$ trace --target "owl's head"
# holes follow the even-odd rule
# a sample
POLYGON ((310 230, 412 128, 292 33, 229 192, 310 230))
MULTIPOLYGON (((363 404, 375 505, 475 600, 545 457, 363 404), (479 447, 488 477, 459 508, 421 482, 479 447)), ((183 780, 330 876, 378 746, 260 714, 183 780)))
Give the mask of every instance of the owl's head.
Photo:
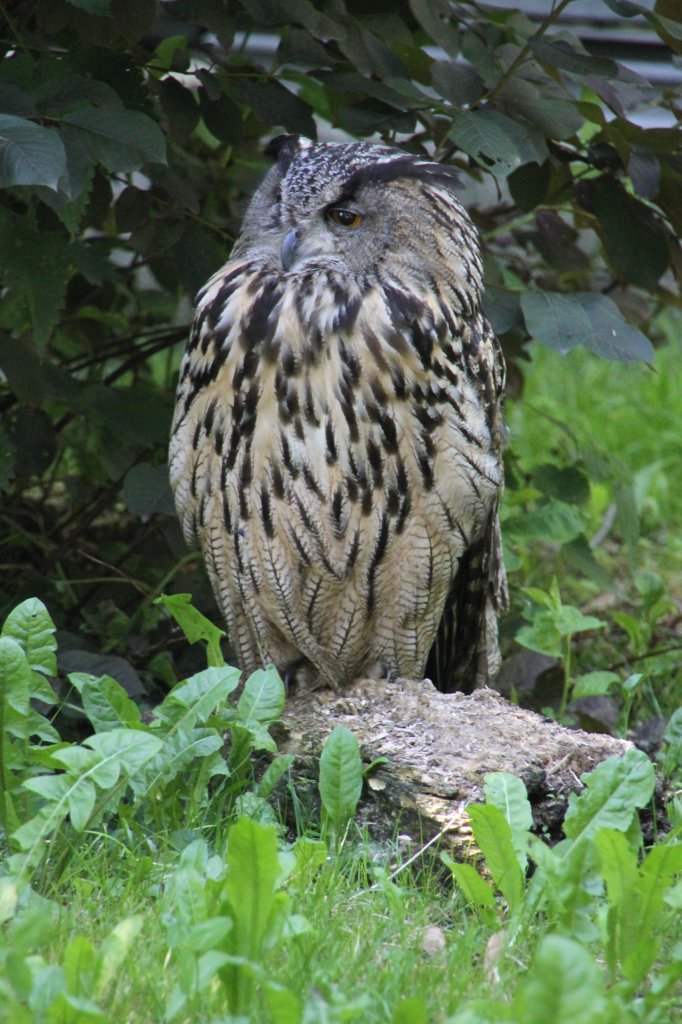
POLYGON ((452 168, 387 146, 370 143, 316 143, 299 136, 280 136, 272 141, 266 151, 276 162, 254 195, 246 213, 233 257, 257 255, 289 275, 325 268, 363 279, 384 267, 399 277, 406 273, 422 280, 453 276, 477 291, 480 284, 480 264, 476 231, 453 191, 456 181, 452 168))

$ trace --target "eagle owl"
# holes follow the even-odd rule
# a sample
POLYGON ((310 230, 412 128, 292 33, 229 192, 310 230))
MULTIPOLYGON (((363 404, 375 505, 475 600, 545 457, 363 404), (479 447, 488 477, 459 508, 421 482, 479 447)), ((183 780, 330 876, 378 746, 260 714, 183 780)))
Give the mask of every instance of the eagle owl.
POLYGON ((170 450, 171 483, 186 539, 198 538, 240 667, 247 672, 272 662, 286 678, 339 688, 359 676, 429 677, 441 691, 470 690, 498 667, 496 612, 506 599, 497 510, 502 478, 504 364, 498 343, 481 310, 482 268, 476 229, 453 193, 453 172, 447 167, 378 143, 317 144, 299 136, 279 136, 268 148, 275 162, 249 204, 232 256, 199 293, 191 335, 181 368, 170 450))

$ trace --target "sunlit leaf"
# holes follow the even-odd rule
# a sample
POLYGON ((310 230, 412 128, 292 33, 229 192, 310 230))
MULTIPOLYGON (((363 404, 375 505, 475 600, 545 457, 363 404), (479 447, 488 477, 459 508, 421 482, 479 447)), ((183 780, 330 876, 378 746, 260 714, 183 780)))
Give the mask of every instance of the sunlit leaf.
POLYGON ((30 598, 20 604, 9 613, 2 628, 2 636, 11 637, 18 641, 25 653, 27 661, 31 668, 49 675, 56 675, 56 652, 55 626, 45 605, 38 598, 30 598))
POLYGON ((621 756, 615 755, 606 759, 590 773, 581 777, 587 788, 578 796, 573 792, 569 797, 569 803, 564 822, 564 833, 575 843, 589 839, 599 828, 614 828, 624 831, 628 829, 637 808, 644 807, 651 797, 655 782, 654 768, 650 760, 641 750, 631 749, 621 756))
POLYGON ((362 791, 363 777, 362 762, 358 742, 352 732, 343 726, 337 726, 327 737, 320 759, 319 791, 323 806, 335 828, 342 828, 354 815, 362 791))

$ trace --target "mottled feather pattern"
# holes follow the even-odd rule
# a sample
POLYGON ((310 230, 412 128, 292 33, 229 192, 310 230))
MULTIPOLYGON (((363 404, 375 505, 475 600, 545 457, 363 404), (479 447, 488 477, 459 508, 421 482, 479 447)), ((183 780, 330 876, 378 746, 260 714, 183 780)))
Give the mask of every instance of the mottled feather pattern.
POLYGON ((338 687, 361 675, 421 676, 428 661, 440 689, 469 688, 486 677, 497 656, 493 604, 502 602, 503 587, 496 510, 501 481, 503 363, 495 337, 480 311, 481 268, 476 231, 454 196, 444 168, 385 147, 317 145, 289 139, 248 213, 231 259, 198 295, 194 325, 181 371, 170 455, 172 487, 187 540, 197 537, 241 667, 247 671, 272 662, 285 674, 338 687), (339 241, 316 220, 333 201, 369 208, 373 202, 384 204, 372 235, 339 241), (296 262, 286 268, 281 241, 295 223, 296 262), (382 247, 376 236, 385 219, 390 223, 389 244, 382 247))

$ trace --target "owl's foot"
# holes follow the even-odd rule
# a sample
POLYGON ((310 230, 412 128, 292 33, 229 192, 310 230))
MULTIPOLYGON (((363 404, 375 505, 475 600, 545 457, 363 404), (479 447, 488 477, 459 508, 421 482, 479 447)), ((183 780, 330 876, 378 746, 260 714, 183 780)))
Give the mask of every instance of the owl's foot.
POLYGON ((294 692, 313 692, 320 689, 328 688, 338 693, 342 689, 336 680, 322 676, 317 668, 307 659, 302 657, 286 666, 282 673, 282 677, 287 694, 294 692))

